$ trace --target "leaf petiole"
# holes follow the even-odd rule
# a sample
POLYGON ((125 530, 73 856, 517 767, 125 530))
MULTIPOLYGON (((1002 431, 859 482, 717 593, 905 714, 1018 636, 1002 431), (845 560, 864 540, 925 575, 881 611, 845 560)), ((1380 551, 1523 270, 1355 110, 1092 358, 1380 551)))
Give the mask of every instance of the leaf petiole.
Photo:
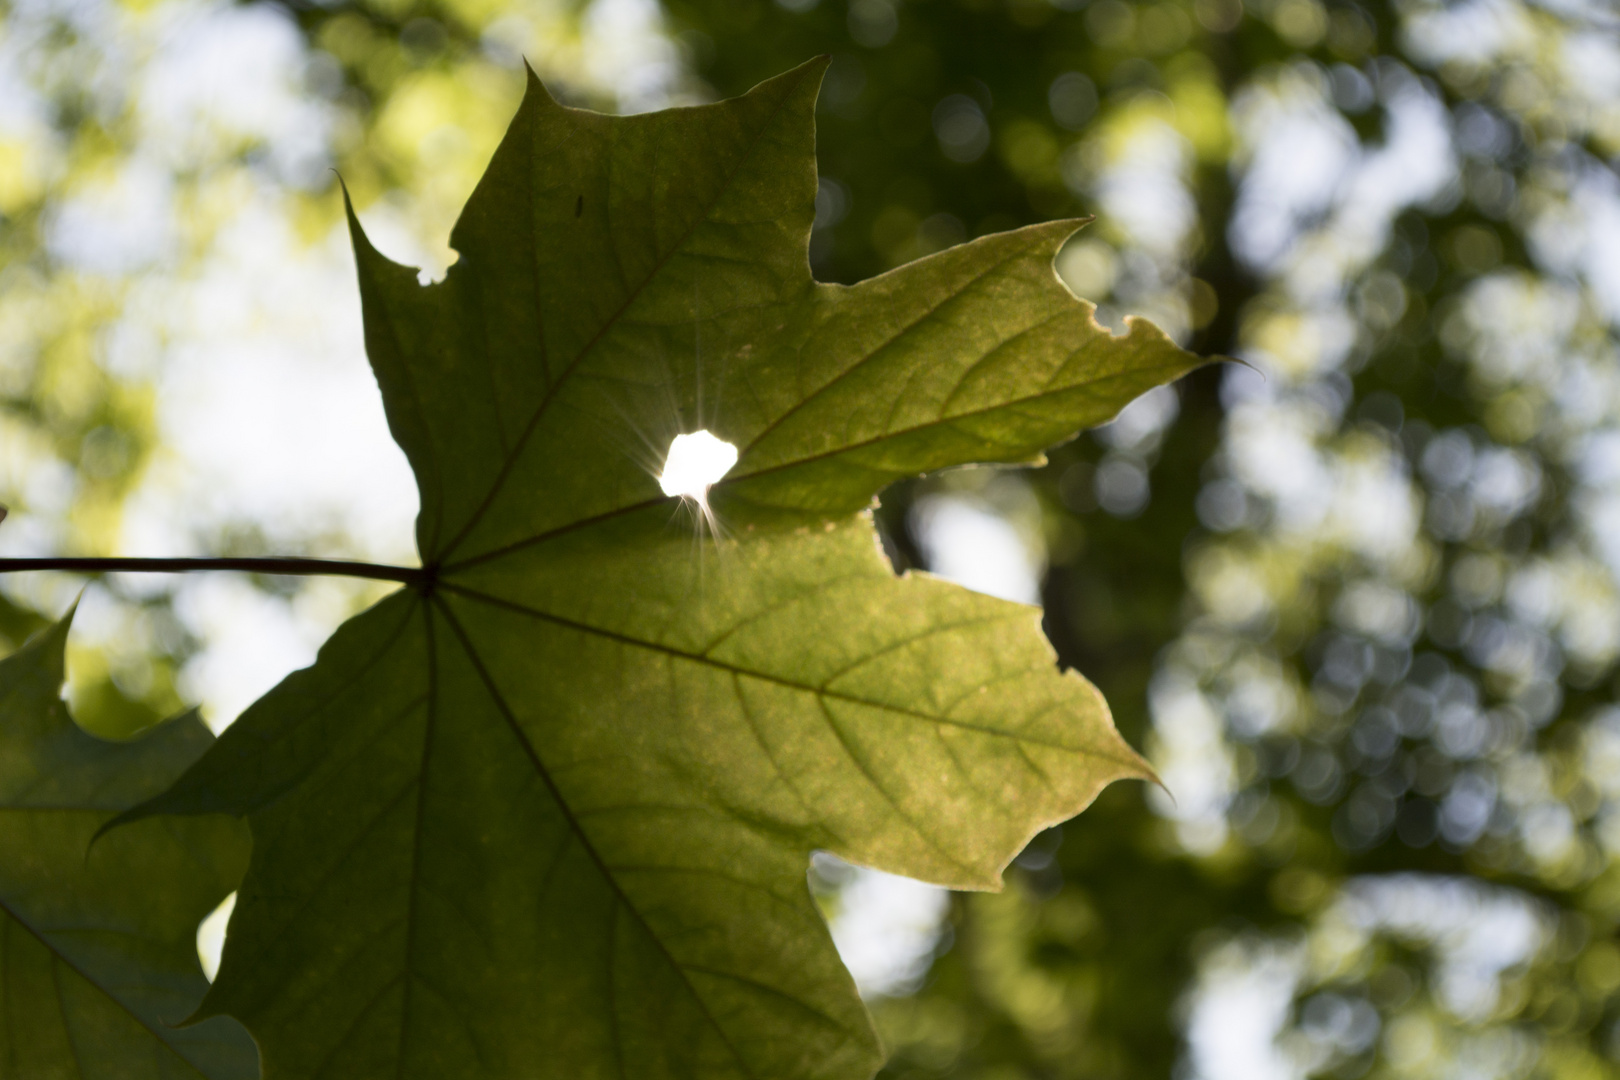
POLYGON ((0 558, 0 573, 47 570, 93 573, 121 572, 180 573, 203 571, 235 571, 292 576, 331 575, 397 581, 408 584, 421 584, 431 577, 429 569, 353 561, 292 557, 134 558, 119 557, 46 557, 42 558, 0 558))

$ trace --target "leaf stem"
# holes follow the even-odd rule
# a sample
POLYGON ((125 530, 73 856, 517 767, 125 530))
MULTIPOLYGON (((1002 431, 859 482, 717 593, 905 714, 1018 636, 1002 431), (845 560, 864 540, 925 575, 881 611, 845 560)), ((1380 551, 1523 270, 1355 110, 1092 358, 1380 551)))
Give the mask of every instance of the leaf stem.
POLYGON ((48 558, 0 558, 0 573, 47 570, 87 573, 125 572, 142 573, 182 573, 202 571, 233 571, 292 576, 331 575, 395 581, 416 585, 431 577, 427 569, 353 561, 290 557, 138 558, 52 557, 48 558))

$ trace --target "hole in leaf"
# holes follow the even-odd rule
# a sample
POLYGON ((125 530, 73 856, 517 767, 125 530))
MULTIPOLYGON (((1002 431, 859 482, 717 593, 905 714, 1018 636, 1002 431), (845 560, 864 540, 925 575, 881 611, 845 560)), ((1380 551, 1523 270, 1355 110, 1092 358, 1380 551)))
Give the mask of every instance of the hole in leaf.
POLYGON ((687 497, 704 502, 708 487, 717 482, 734 466, 738 459, 737 447, 718 438, 705 429, 693 433, 677 435, 672 442, 658 483, 666 495, 687 497))

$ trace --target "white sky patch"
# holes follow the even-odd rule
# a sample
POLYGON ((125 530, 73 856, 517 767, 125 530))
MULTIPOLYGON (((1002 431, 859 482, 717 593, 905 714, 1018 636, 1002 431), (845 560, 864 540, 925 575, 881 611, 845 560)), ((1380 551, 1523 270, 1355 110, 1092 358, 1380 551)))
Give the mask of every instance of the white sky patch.
POLYGON ((1567 203, 1542 210, 1531 227, 1531 245, 1537 260, 1553 271, 1582 277, 1612 325, 1620 326, 1620 209, 1620 183, 1605 169, 1589 168, 1579 177, 1567 203))
POLYGON ((1135 244, 1160 258, 1174 258, 1197 218, 1197 209, 1182 180, 1191 158, 1191 150, 1184 138, 1167 124, 1156 120, 1138 124, 1121 148, 1117 159, 1110 162, 1096 185, 1096 196, 1110 219, 1124 229, 1135 244))
POLYGON ((1387 135, 1383 145, 1364 148, 1343 116, 1326 100, 1324 87, 1302 78, 1285 78, 1274 88, 1250 90, 1234 107, 1249 163, 1241 184, 1229 237, 1235 251, 1249 264, 1268 270, 1280 269, 1291 254, 1296 287, 1321 277, 1320 286, 1332 283, 1325 269, 1363 263, 1384 248, 1392 220, 1404 208, 1434 197, 1457 173, 1445 105, 1413 79, 1390 74, 1384 96, 1387 135), (1331 210, 1331 249, 1298 250, 1312 220, 1331 210))
POLYGON ((1549 939, 1550 931, 1544 915, 1530 899, 1512 890, 1488 886, 1472 880, 1411 873, 1353 879, 1330 917, 1349 930, 1353 938, 1344 943, 1345 948, 1361 948, 1359 941, 1377 932, 1434 949, 1438 960, 1438 996, 1449 1011, 1464 1021, 1484 1022, 1496 1005, 1504 973, 1531 960, 1549 939))
POLYGON ((1386 99, 1386 143, 1366 154, 1346 186, 1335 231, 1340 242, 1363 259, 1372 259, 1385 243, 1392 220, 1407 206, 1418 204, 1437 195, 1456 174, 1456 161, 1452 146, 1449 114, 1443 102, 1413 79, 1401 83, 1386 99))
POLYGON ((353 264, 341 229, 318 247, 301 249, 275 206, 252 206, 224 232, 206 274, 170 295, 175 325, 153 328, 171 341, 159 373, 157 400, 168 454, 151 470, 130 504, 123 549, 130 555, 178 554, 200 540, 182 526, 205 533, 235 522, 254 520, 272 542, 294 544, 314 536, 343 534, 359 555, 387 562, 413 561, 411 530, 418 499, 407 462, 389 435, 374 377, 365 360, 353 264))
POLYGON ((1601 107, 1620 98, 1620 44, 1611 33, 1588 30, 1570 34, 1564 41, 1563 52, 1569 75, 1570 88, 1601 107))
POLYGON ((332 108, 304 90, 305 49, 296 25, 278 8, 265 4, 183 3, 166 6, 155 21, 157 47, 138 85, 139 115, 144 143, 180 170, 219 147, 257 143, 267 148, 271 165, 278 176, 300 186, 319 181, 330 159, 326 148, 332 125, 332 108))
POLYGON ((1292 950, 1273 947, 1257 949, 1235 941, 1217 950, 1201 963, 1197 982, 1189 1000, 1187 1027, 1189 1080, 1294 1080, 1301 1072, 1277 1041, 1288 1021, 1301 971, 1300 959, 1292 950))
POLYGON ((706 501, 708 488, 723 478, 738 461, 738 451, 735 446, 720 439, 705 429, 692 433, 676 435, 672 442, 658 481, 665 495, 691 498, 701 503, 706 501))
POLYGON ((1327 209, 1359 151, 1354 129, 1318 94, 1307 94, 1302 87, 1291 87, 1281 95, 1256 90, 1246 93, 1234 104, 1238 126, 1253 140, 1252 156, 1242 181, 1229 235, 1233 247, 1246 261, 1259 266, 1272 266, 1295 242, 1302 222, 1327 209))
POLYGON ((1332 515, 1328 523, 1331 533, 1352 549, 1369 558, 1393 563, 1402 557, 1417 540, 1419 529, 1419 504, 1402 458, 1394 451, 1359 458, 1343 457, 1337 461, 1331 486, 1334 495, 1332 515))
POLYGON ((130 274, 174 252, 177 225, 172 206, 173 185, 171 175, 152 161, 136 158, 105 180, 87 185, 59 204, 49 216, 46 227, 46 245, 51 254, 78 269, 95 274, 115 275, 130 274))
POLYGON ((977 501, 957 495, 931 495, 917 501, 913 508, 913 525, 930 572, 970 589, 1020 603, 1039 604, 1042 564, 1015 526, 977 501))
POLYGON ((584 61, 587 72, 598 82, 615 87, 619 112, 627 114, 644 112, 668 106, 680 75, 679 53, 664 32, 662 13, 656 0, 593 0, 584 17, 584 61))
POLYGON ((1228 417, 1228 441, 1234 475, 1250 489, 1278 502, 1278 518, 1293 531, 1300 531, 1322 520, 1332 506, 1332 469, 1315 444, 1322 428, 1322 416, 1282 404, 1263 401, 1244 403, 1233 410, 1228 417))
POLYGON ((181 668, 178 687, 184 699, 202 703, 206 720, 216 733, 229 725, 247 706, 278 683, 289 672, 311 664, 321 643, 336 625, 309 625, 313 620, 300 619, 287 600, 261 592, 239 575, 209 574, 189 577, 176 595, 175 610, 182 620, 208 643, 181 668))
POLYGON ((949 890, 896 875, 847 864, 826 853, 818 852, 814 858, 826 876, 846 878, 838 893, 835 913, 829 924, 834 943, 864 998, 913 993, 927 972, 936 950, 949 902, 949 890))
POLYGON ((1175 821, 1178 842, 1191 851, 1210 855, 1225 842, 1228 832, 1226 813, 1237 779, 1223 738, 1222 717, 1192 679, 1172 669, 1158 671, 1150 685, 1148 695, 1154 728, 1148 752, 1165 787, 1149 786, 1146 796, 1160 815, 1175 821))
MULTIPOLYGON (((0 68, 42 85, 68 77, 93 89, 97 115, 132 117, 135 141, 127 156, 56 202, 46 223, 49 248, 59 258, 90 273, 118 275, 140 270, 119 319, 103 328, 104 367, 117 378, 153 382, 164 448, 145 471, 127 507, 118 553, 137 556, 212 554, 234 534, 257 535, 266 550, 413 563, 412 522, 418 501, 408 465, 390 437, 363 347, 352 257, 342 228, 312 246, 297 237, 279 183, 303 183, 325 163, 331 109, 304 89, 307 50, 289 18, 264 5, 241 6, 210 0, 167 0, 138 14, 99 0, 70 5, 25 5, 0 33, 0 68), (201 253, 187 252, 177 229, 178 171, 200 173, 226 221, 201 253), (73 23, 76 45, 36 62, 37 44, 59 18, 73 23), (251 146, 254 165, 238 166, 233 159, 251 146)), ((293 602, 252 593, 245 581, 124 575, 128 590, 177 589, 177 612, 204 645, 184 670, 182 693, 199 702, 216 728, 290 670, 312 660, 315 646, 351 610, 323 583, 311 583, 293 602)), ((94 587, 75 630, 80 640, 127 647, 128 616, 94 587)), ((35 526, 53 507, 42 497, 8 527, 6 547, 58 547, 55 537, 35 526)), ((9 130, 27 126, 32 110, 13 103, 3 110, 9 130)), ((73 490, 48 467, 39 474, 67 495, 73 490)))
MULTIPOLYGON (((127 503, 120 552, 132 556, 211 555, 222 537, 249 526, 271 550, 414 564, 413 522, 419 500, 409 465, 389 434, 375 380, 365 358, 352 256, 342 228, 312 248, 299 244, 274 198, 253 197, 221 234, 195 278, 147 284, 146 303, 132 304, 109 340, 108 366, 126 375, 154 377, 164 447, 127 503)), ((200 703, 216 731, 291 670, 310 663, 320 642, 348 612, 343 603, 303 603, 303 593, 320 594, 326 585, 308 581, 298 603, 267 596, 240 579, 195 574, 179 580, 125 577, 131 589, 176 586, 176 611, 205 645, 182 672, 182 694, 200 703)))
POLYGON ((1616 576, 1620 576, 1620 429, 1606 428, 1596 432, 1585 440, 1579 452, 1578 460, 1583 480, 1588 489, 1580 503, 1581 516, 1592 543, 1616 576))
POLYGON ((1483 65, 1500 56, 1530 51, 1536 38, 1529 13, 1523 5, 1512 0, 1468 0, 1462 3, 1414 5, 1403 29, 1404 46, 1417 58, 1436 64, 1449 60, 1483 65))
POLYGON ((1148 447, 1156 449, 1160 438, 1179 413, 1179 397, 1173 386, 1163 385, 1148 391, 1134 399, 1111 421, 1095 430, 1095 437, 1113 449, 1136 450, 1148 447))

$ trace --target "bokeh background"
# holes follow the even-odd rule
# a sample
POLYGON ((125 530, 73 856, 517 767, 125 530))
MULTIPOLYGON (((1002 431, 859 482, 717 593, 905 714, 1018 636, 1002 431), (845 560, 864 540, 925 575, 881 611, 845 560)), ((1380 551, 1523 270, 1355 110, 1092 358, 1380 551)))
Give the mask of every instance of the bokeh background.
MULTIPOLYGON (((1620 16, 1597 0, 407 0, 3 0, 0 4, 0 502, 0 555, 307 554, 410 562, 414 493, 362 356, 358 305, 333 169, 344 175, 380 248, 434 277, 454 258, 445 237, 521 95, 525 56, 565 101, 629 112, 732 95, 819 52, 833 55, 820 107, 820 188, 810 260, 821 278, 850 282, 985 232, 1072 214, 1098 218, 1059 257, 1059 272, 1111 324, 1139 312, 1200 352, 1238 358, 1150 394, 1034 471, 966 470, 910 481, 885 494, 880 519, 894 560, 1042 605, 1057 654, 1105 690, 1123 733, 1155 762, 1166 788, 1118 784, 1083 816, 1034 840, 998 895, 955 895, 818 857, 809 874, 903 1077, 1272 1080, 1297 1077, 1594 1078, 1620 1075, 1620 422, 1620 16)), ((125 734, 195 702, 219 729, 377 592, 352 580, 110 577, 86 591, 70 657, 72 703, 95 730, 125 734)), ((40 573, 0 580, 0 635, 14 644, 70 603, 85 581, 40 573)))

